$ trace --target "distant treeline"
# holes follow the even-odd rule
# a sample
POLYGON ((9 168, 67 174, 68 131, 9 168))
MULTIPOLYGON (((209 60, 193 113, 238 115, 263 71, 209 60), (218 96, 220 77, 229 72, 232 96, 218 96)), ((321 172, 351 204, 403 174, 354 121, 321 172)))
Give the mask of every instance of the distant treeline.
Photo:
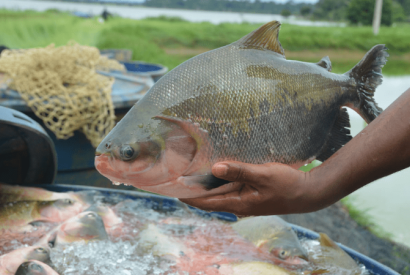
POLYGON ((291 0, 286 3, 277 3, 269 1, 263 1, 257 0, 253 1, 247 0, 234 0, 236 1, 228 0, 147 0, 141 5, 152 7, 171 8, 200 10, 223 11, 254 13, 281 14, 283 10, 288 10, 292 14, 299 14, 300 9, 305 6, 313 7, 313 4, 301 3, 293 3, 291 0))
MULTIPOLYGON (((366 25, 371 25, 373 18, 375 0, 318 0, 317 4, 301 3, 295 3, 291 0, 284 3, 277 3, 273 1, 249 0, 146 0, 142 2, 139 0, 59 0, 63 1, 89 2, 102 3, 110 3, 132 5, 139 5, 151 7, 200 10, 219 11, 225 11, 251 13, 280 14, 284 16, 295 15, 300 15, 307 19, 331 21, 348 21, 353 24, 366 25)), ((410 22, 410 0, 383 0, 382 19, 382 25, 390 26, 394 22, 410 22)))
MULTIPOLYGON (((314 8, 303 14, 317 20, 344 21, 348 21, 354 24, 371 25, 373 17, 374 8, 375 4, 375 0, 320 0, 315 4, 314 8)), ((410 21, 410 0, 383 0, 382 17, 382 24, 388 26, 392 24, 392 22, 401 22, 410 21)))

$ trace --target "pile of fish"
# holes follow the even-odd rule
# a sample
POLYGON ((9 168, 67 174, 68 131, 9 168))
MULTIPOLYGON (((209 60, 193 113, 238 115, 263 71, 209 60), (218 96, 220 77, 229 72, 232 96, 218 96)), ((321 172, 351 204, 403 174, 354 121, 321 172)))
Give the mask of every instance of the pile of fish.
POLYGON ((368 274, 364 267, 359 265, 324 234, 317 240, 299 240, 295 233, 289 225, 277 216, 269 216, 245 218, 233 223, 224 222, 210 217, 198 215, 182 204, 178 206, 178 210, 155 209, 151 202, 142 199, 109 201, 97 192, 78 192, 56 193, 38 188, 0 185, 0 274, 34 275, 47 274, 192 274, 368 274))

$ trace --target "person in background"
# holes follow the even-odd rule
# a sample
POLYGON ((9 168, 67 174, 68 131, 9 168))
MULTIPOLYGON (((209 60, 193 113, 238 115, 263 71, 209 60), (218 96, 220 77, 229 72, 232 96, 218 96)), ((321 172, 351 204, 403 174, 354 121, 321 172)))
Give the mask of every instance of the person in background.
POLYGON ((112 16, 112 14, 108 12, 106 8, 104 8, 104 10, 101 15, 101 17, 105 20, 103 21, 107 21, 110 16, 112 16))
POLYGON ((222 211, 234 213, 239 216, 288 214, 312 212, 325 208, 358 189, 375 180, 401 170, 410 166, 410 89, 408 89, 370 124, 342 148, 331 157, 320 165, 309 172, 303 172, 280 163, 269 163, 258 165, 235 162, 224 162, 216 163, 211 170, 214 176, 242 185, 239 191, 202 198, 186 199, 179 199, 183 202, 208 211, 222 211))

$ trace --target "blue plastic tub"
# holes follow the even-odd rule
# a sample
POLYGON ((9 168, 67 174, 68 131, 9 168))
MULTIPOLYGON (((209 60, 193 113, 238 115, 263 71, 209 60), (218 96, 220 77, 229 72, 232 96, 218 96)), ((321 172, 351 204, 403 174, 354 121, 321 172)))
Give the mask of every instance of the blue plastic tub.
MULTIPOLYGON (((159 209, 171 211, 176 210, 181 207, 182 203, 178 200, 173 198, 135 191, 116 190, 103 188, 98 188, 86 186, 74 186, 57 184, 55 185, 36 185, 39 187, 52 191, 59 192, 78 191, 91 190, 100 192, 108 201, 112 200, 115 201, 127 199, 138 200, 142 200, 150 204, 153 209, 159 209)), ((338 245, 354 259, 362 264, 375 275, 400 275, 398 273, 386 266, 385 266, 378 262, 343 245, 338 243, 338 245)), ((226 221, 233 222, 237 220, 236 216, 232 214, 223 212, 214 212, 210 213, 190 207, 195 212, 203 216, 211 216, 226 221)), ((299 226, 291 224, 292 227, 299 237, 302 237, 310 239, 317 239, 320 237, 317 233, 299 226)))
POLYGON ((168 70, 168 68, 164 66, 158 64, 154 64, 137 61, 133 61, 129 62, 121 62, 126 68, 128 72, 133 73, 140 75, 148 75, 150 76, 156 81, 165 74, 168 70))

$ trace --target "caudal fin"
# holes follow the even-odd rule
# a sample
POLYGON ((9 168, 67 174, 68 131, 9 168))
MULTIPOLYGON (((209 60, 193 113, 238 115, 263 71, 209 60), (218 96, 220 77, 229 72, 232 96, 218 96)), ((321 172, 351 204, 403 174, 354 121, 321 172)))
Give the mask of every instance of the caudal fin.
POLYGON ((383 110, 378 106, 373 97, 376 87, 382 83, 382 67, 386 64, 389 54, 386 52, 387 48, 383 45, 376 45, 369 51, 366 54, 360 62, 356 66, 346 73, 348 75, 356 81, 359 100, 359 103, 355 105, 364 119, 369 123, 377 117, 383 110))

